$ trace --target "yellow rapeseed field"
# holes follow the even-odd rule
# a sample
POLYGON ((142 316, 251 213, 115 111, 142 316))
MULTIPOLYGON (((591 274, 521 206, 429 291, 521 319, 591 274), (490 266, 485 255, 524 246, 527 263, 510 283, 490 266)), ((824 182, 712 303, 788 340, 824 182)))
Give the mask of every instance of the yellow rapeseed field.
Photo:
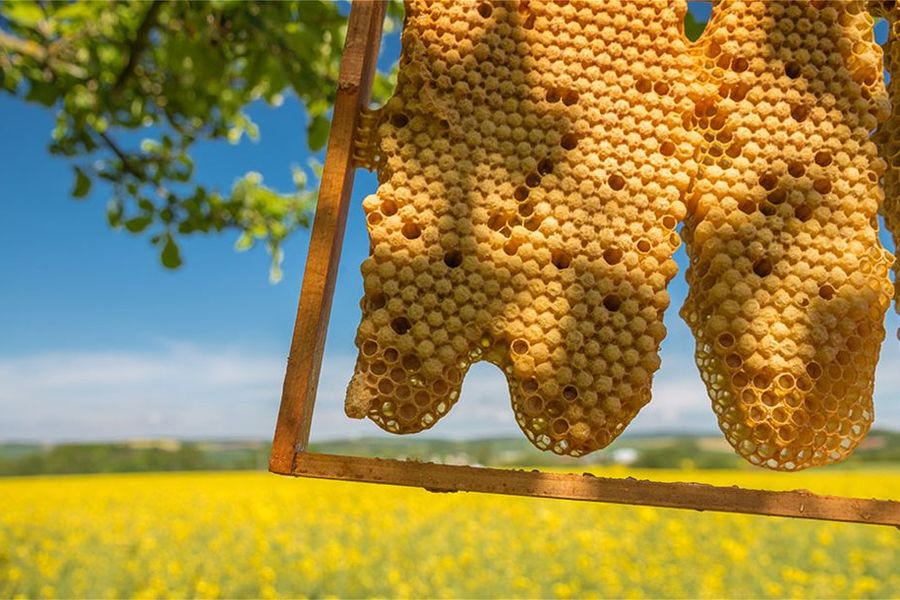
MULTIPOLYGON (((887 597, 900 595, 900 533, 894 528, 470 494, 436 494, 414 489, 282 478, 264 473, 149 474, 0 479, 0 597, 630 597, 887 597)), ((627 475, 668 480, 683 479, 768 488, 806 487, 817 492, 900 498, 900 470, 784 474, 756 472, 628 471, 627 475)), ((596 473, 622 475, 626 472, 607 469, 596 473)))

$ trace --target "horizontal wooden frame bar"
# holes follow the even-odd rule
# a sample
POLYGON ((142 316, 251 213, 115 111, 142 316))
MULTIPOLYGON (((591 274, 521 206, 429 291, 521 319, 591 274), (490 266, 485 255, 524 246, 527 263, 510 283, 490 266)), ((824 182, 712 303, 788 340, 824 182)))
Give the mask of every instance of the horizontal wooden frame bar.
POLYGON ((450 492, 463 491, 713 511, 900 526, 900 501, 820 496, 807 491, 772 491, 691 483, 673 483, 572 474, 476 467, 310 453, 306 451, 337 271, 354 174, 353 149, 361 110, 368 102, 385 12, 384 0, 355 0, 352 4, 330 136, 314 224, 270 460, 270 472, 303 477, 420 487, 434 491, 450 492))
POLYGON ((900 526, 900 503, 890 500, 853 498, 819 495, 805 490, 777 491, 716 486, 705 484, 599 477, 592 475, 449 465, 421 462, 301 452, 297 454, 295 465, 289 474, 294 476, 418 487, 437 492, 453 492, 464 491, 623 504, 812 519, 871 524, 900 526))
POLYGON ((446 492, 464 491, 660 507, 688 509, 900 526, 900 503, 894 501, 818 495, 805 490, 777 491, 725 487, 694 483, 658 482, 630 478, 624 479, 575 474, 449 465, 399 460, 333 455, 304 452, 298 454, 291 475, 326 479, 420 487, 431 491, 446 492))

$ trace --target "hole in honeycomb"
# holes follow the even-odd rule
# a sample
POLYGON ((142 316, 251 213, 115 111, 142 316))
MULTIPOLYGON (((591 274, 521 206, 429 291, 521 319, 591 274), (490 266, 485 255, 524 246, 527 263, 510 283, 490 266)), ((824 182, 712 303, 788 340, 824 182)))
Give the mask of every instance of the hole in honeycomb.
POLYGON ((376 225, 381 222, 382 218, 382 214, 378 212, 373 212, 368 215, 366 219, 367 223, 371 225, 376 225))
POLYGON ((411 392, 410 388, 406 385, 400 385, 395 389, 395 394, 398 398, 402 400, 407 398, 410 396, 411 392))
POLYGON ((758 390, 764 390, 768 387, 770 382, 768 376, 764 373, 757 373, 753 378, 752 382, 754 387, 758 390))
POLYGON ((674 230, 677 224, 677 221, 675 217, 671 215, 666 215, 661 218, 661 223, 664 228, 670 230, 674 230))
POLYGON ((554 265, 559 269, 564 269, 569 267, 571 261, 571 257, 567 251, 563 250, 553 250, 551 254, 551 260, 554 265))
POLYGON ((414 419, 417 416, 418 412, 416 408, 413 404, 403 404, 399 410, 399 417, 403 420, 409 421, 414 419))
POLYGON ((518 186, 514 192, 514 197, 517 201, 521 202, 528 198, 529 193, 529 189, 525 186, 518 186))
POLYGON ((527 174, 525 181, 526 185, 531 188, 537 187, 541 183, 541 178, 539 174, 535 172, 527 174))
POLYGON ((568 106, 572 106, 578 102, 579 97, 578 93, 573 90, 567 90, 562 96, 562 100, 564 105, 568 106))
POLYGON ((386 300, 385 295, 380 293, 376 293, 372 295, 368 299, 370 309, 375 310, 379 309, 385 306, 386 300))
POLYGON ((814 160, 818 166, 825 167, 830 165, 832 161, 832 157, 830 151, 820 151, 816 153, 814 160))
POLYGON ((604 260, 610 265, 614 265, 619 263, 623 256, 623 251, 617 248, 609 248, 604 251, 603 256, 604 260))
POLYGON ((666 141, 661 144, 660 149, 660 153, 666 156, 673 156, 676 149, 675 144, 669 141, 666 141))
POLYGON ((798 122, 803 122, 808 116, 810 112, 810 108, 805 105, 794 105, 791 110, 791 114, 792 118, 798 122))
POLYGON ((488 221, 488 227, 495 231, 499 231, 506 226, 507 222, 507 218, 504 214, 500 213, 494 213, 488 221))
POLYGON ((777 186, 778 180, 777 176, 771 173, 767 173, 762 175, 759 179, 759 183, 765 190, 769 191, 773 190, 777 186))
POLYGON ((447 266, 451 268, 455 268, 460 266, 462 262, 462 255, 460 251, 456 250, 452 250, 444 254, 444 262, 447 266))
POLYGON ((525 411, 532 414, 536 414, 542 411, 543 407, 543 402, 541 398, 537 396, 529 396, 525 402, 525 411))
POLYGON ((806 222, 811 218, 812 214, 812 209, 807 205, 801 205, 796 207, 794 211, 795 217, 802 222, 806 222))
POLYGON ((493 10, 492 6, 489 3, 485 2, 480 4, 477 8, 477 10, 481 17, 486 18, 490 17, 493 10))
POLYGON ((401 335, 406 333, 410 330, 411 325, 408 319, 404 317, 397 317, 391 321, 391 327, 396 333, 401 335))
POLYGON ((546 406, 546 410, 547 414, 553 417, 557 417, 563 413, 564 407, 561 402, 557 400, 553 400, 548 402, 546 406))
POLYGON ((738 206, 739 210, 744 213, 749 215, 755 212, 756 208, 755 204, 750 200, 742 200, 738 206))
POLYGON ((622 189, 625 185, 625 179, 621 175, 617 174, 611 174, 608 179, 608 184, 613 191, 618 191, 622 189))
POLYGON ((779 375, 776 381, 779 387, 785 390, 790 390, 794 388, 795 382, 794 376, 788 373, 784 373, 779 375))
POLYGON ((536 14, 532 13, 527 16, 525 20, 522 24, 522 27, 527 30, 530 30, 534 28, 535 19, 535 15, 536 14))
POLYGON ((650 80, 642 78, 636 81, 635 87, 637 91, 643 94, 650 92, 652 88, 652 84, 650 80))
POLYGON ((372 356, 376 353, 378 349, 378 343, 372 340, 368 340, 363 343, 362 350, 364 355, 368 356, 372 356))
POLYGON ((826 300, 830 300, 834 297, 835 291, 833 287, 828 284, 826 284, 819 287, 819 295, 822 299, 826 300))
POLYGON ((738 57, 734 59, 731 67, 733 71, 738 72, 743 72, 747 70, 749 66, 749 63, 747 59, 743 57, 738 57))
POLYGON ((552 425, 553 432, 558 435, 562 435, 566 433, 569 429, 569 425, 567 421, 563 419, 559 419, 554 421, 552 425))
POLYGON ((578 396, 578 390, 573 386, 569 385, 563 388, 563 397, 570 401, 575 400, 578 396))
POLYGON ((394 215, 397 211, 397 206, 395 202, 389 199, 386 199, 381 202, 380 209, 382 213, 386 216, 390 216, 394 215))
POLYGON ((409 355, 403 358, 402 363, 403 367, 408 371, 416 371, 421 367, 421 363, 419 359, 414 355, 409 355))
POLYGON ((371 364, 370 371, 377 376, 383 375, 387 370, 385 363, 381 361, 376 361, 371 364))
POLYGON ((568 133, 563 135, 560 142, 562 147, 567 150, 572 150, 577 147, 578 139, 576 135, 572 133, 568 133))
POLYGON ((387 362, 392 363, 396 361, 399 357, 399 352, 394 348, 387 348, 384 352, 383 357, 387 362))
POLYGON ((639 252, 646 253, 650 251, 651 245, 649 241, 645 239, 641 239, 637 241, 636 246, 639 252))
POLYGON ((401 383, 405 378, 405 373, 403 369, 399 368, 393 368, 390 373, 390 378, 396 383, 401 383))
POLYGON ((529 345, 527 341, 521 338, 517 338, 512 342, 511 347, 513 353, 521 355, 527 353, 529 348, 529 345))
POLYGON ((756 262, 753 266, 753 272, 760 277, 765 277, 771 274, 773 266, 770 260, 763 258, 756 262))
MULTIPOLYGON (((388 379, 383 379, 379 381, 377 388, 381 393, 386 395, 391 394, 394 388, 393 382, 388 379)), ((390 414, 386 415, 390 417, 390 414)), ((384 410, 381 412, 385 412, 384 410)))
POLYGON ((831 191, 832 187, 831 181, 828 179, 820 179, 815 181, 813 186, 815 190, 821 194, 827 194, 831 191))
POLYGON ((531 215, 533 211, 533 206, 529 203, 524 203, 519 206, 518 210, 519 214, 523 217, 527 217, 531 215))
POLYGON ((603 303, 604 307, 608 310, 612 312, 616 311, 620 308, 621 304, 621 300, 618 296, 614 294, 610 294, 604 298, 603 303))
POLYGON ((788 170, 788 173, 793 177, 798 178, 802 177, 805 173, 805 166, 799 162, 795 161, 790 163, 788 170))
POLYGON ((774 205, 778 205, 782 203, 786 200, 787 196, 787 191, 780 189, 776 189, 770 193, 767 197, 767 201, 774 205))
POLYGON ((390 120, 392 125, 399 128, 403 127, 407 125, 409 120, 407 116, 403 113, 398 112, 393 114, 390 120))
POLYGON ((799 64, 793 62, 789 62, 785 64, 785 73, 789 78, 794 79, 798 78, 801 74, 801 68, 799 64))
POLYGON ((728 367, 735 369, 740 367, 743 362, 741 356, 735 353, 727 355, 725 360, 728 367))
POLYGON ((538 173, 542 175, 546 175, 551 173, 553 169, 553 162, 548 158, 544 158, 539 162, 537 167, 538 173))
POLYGON ((522 383, 522 387, 525 392, 532 393, 536 391, 539 387, 537 381, 533 378, 529 378, 522 383))
POLYGON ((821 367, 818 363, 813 361, 807 364, 806 369, 808 375, 813 379, 817 379, 821 376, 823 371, 821 367))
POLYGON ((732 346, 735 342, 733 335, 727 332, 718 335, 717 342, 724 348, 728 348, 732 346))
POLYGON ((504 250, 507 255, 512 256, 516 254, 520 245, 518 241, 513 240, 509 240, 504 246, 504 250))
POLYGON ((414 239, 418 238, 421 234, 421 229, 417 224, 413 223, 406 223, 402 228, 402 234, 408 239, 414 239))
POLYGON ((654 86, 654 91, 659 95, 665 95, 669 92, 669 87, 666 83, 662 81, 658 81, 654 86))
POLYGON ((560 97, 556 89, 551 88, 547 90, 546 98, 547 102, 554 103, 559 101, 560 97))
POLYGON ((777 211, 776 206, 768 202, 764 202, 759 208, 761 213, 766 216, 773 216, 777 211))

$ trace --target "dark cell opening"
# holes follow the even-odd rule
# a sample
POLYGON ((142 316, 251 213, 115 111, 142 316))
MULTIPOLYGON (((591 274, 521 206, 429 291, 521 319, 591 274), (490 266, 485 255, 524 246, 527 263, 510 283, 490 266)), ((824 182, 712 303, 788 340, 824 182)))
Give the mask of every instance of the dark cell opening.
POLYGON ((404 317, 397 317, 391 321, 391 327, 396 333, 401 335, 407 333, 411 327, 411 325, 408 319, 404 317))
POLYGON ((455 268, 460 266, 462 262, 462 255, 460 251, 456 250, 451 250, 445 254, 444 258, 444 262, 447 266, 451 268, 455 268))
POLYGON ((618 296, 614 294, 610 294, 604 298, 603 303, 604 307, 608 310, 612 312, 616 311, 620 308, 621 304, 621 300, 618 296))

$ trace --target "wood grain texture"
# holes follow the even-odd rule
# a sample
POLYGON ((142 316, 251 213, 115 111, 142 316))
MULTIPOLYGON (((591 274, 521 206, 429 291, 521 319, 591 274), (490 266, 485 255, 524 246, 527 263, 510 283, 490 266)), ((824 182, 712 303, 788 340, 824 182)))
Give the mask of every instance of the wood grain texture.
POLYGON ((362 108, 369 102, 386 6, 382 0, 366 0, 352 2, 329 139, 302 286, 270 461, 271 469, 278 472, 290 471, 296 452, 305 448, 308 440, 315 398, 354 176, 352 159, 354 140, 362 108))
POLYGON ((900 502, 893 501, 818 495, 805 490, 775 491, 714 486, 705 484, 657 482, 630 478, 620 479, 573 474, 448 465, 407 461, 320 454, 305 452, 298 454, 292 474, 296 476, 420 487, 431 491, 450 492, 465 491, 661 507, 688 509, 900 526, 900 502))

